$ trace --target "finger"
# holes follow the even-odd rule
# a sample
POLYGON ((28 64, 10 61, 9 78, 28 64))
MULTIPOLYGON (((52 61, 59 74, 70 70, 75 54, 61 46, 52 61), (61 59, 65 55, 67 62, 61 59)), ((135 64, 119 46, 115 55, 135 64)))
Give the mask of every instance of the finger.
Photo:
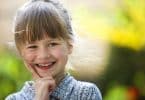
POLYGON ((32 66, 32 70, 33 78, 35 79, 42 78, 38 72, 35 67, 32 66))
POLYGON ((49 84, 48 91, 51 92, 56 88, 56 85, 54 80, 50 81, 49 84))
POLYGON ((49 84, 54 83, 55 83, 55 81, 53 77, 52 76, 48 76, 46 77, 38 78, 34 81, 39 83, 41 82, 44 83, 51 83, 49 84))
POLYGON ((41 88, 39 87, 44 86, 46 90, 47 87, 49 92, 54 90, 56 86, 55 80, 51 77, 46 77, 44 78, 40 78, 36 80, 35 79, 35 84, 33 85, 37 88, 41 88))
POLYGON ((26 64, 25 62, 25 66, 26 65, 28 70, 32 73, 32 75, 35 80, 39 78, 41 78, 40 74, 38 73, 35 67, 30 65, 31 64, 26 64))

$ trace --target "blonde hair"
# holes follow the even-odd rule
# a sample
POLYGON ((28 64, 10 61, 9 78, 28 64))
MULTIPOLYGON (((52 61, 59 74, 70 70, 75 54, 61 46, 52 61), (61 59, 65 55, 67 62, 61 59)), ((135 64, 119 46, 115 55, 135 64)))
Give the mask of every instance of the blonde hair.
POLYGON ((67 10, 65 9, 59 1, 53 0, 32 0, 28 2, 18 10, 14 22, 15 43, 18 49, 19 49, 21 45, 25 44, 27 42, 34 42, 34 41, 43 39, 43 38, 48 36, 52 38, 61 38, 65 40, 69 39, 73 39, 73 34, 70 17, 68 14, 67 10))

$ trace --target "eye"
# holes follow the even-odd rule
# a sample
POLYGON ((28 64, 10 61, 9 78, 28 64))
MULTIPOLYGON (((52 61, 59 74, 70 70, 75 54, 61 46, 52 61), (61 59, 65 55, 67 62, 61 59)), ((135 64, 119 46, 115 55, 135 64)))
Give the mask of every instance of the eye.
POLYGON ((49 47, 54 47, 60 44, 56 42, 51 42, 53 43, 49 43, 48 46, 49 47))
POLYGON ((35 45, 31 45, 26 47, 29 49, 36 49, 38 47, 35 45))

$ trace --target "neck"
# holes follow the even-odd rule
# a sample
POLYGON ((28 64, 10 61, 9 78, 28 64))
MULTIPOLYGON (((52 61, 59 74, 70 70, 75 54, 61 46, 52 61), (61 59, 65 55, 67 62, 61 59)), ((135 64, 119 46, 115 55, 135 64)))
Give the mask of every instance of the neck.
POLYGON ((55 82, 56 80, 56 85, 58 86, 61 81, 66 75, 66 73, 62 73, 56 76, 54 76, 55 82))

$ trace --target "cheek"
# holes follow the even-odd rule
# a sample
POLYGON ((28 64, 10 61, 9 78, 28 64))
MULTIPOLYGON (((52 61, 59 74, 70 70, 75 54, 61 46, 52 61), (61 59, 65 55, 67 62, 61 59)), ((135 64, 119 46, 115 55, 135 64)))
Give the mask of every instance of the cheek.
POLYGON ((34 61, 35 55, 35 54, 27 52, 23 52, 22 57, 23 58, 25 62, 30 63, 34 61))
POLYGON ((58 59, 62 59, 66 58, 68 54, 66 48, 60 48, 58 49, 53 51, 53 56, 54 56, 58 59))

